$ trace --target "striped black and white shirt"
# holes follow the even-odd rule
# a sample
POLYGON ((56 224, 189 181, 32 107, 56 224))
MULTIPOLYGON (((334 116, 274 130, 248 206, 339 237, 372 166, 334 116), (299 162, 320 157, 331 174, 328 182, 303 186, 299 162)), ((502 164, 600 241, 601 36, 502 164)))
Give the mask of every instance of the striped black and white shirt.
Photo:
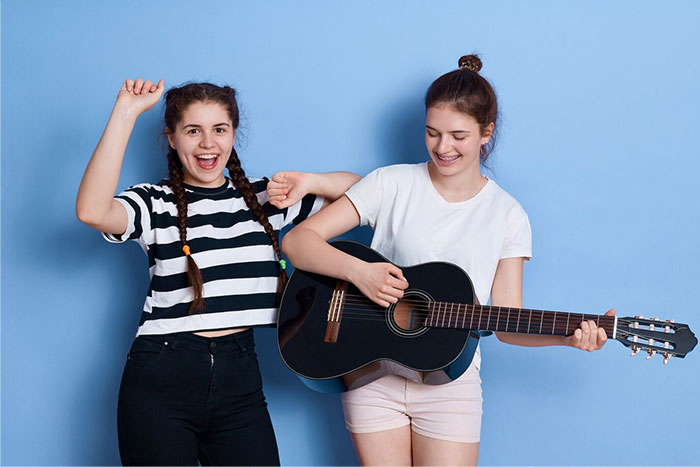
MULTIPOLYGON (((189 315, 189 309, 193 299, 193 289, 188 285, 186 257, 183 252, 177 225, 177 208, 172 190, 162 181, 157 184, 140 184, 131 187, 115 197, 126 209, 129 221, 126 232, 122 235, 102 234, 108 241, 120 243, 130 239, 139 243, 148 257, 151 280, 137 334, 164 334, 176 332, 211 330, 273 324, 277 318, 276 295, 279 266, 269 238, 264 229, 246 205, 241 194, 228 178, 219 188, 204 188, 185 185, 188 202, 188 217, 187 240, 192 256, 202 273, 205 308, 201 313, 189 315)), ((286 225, 299 223, 322 208, 323 198, 313 195, 308 195, 291 207, 280 210, 269 204, 266 189, 267 179, 250 179, 261 205, 266 212, 276 234, 286 225)))

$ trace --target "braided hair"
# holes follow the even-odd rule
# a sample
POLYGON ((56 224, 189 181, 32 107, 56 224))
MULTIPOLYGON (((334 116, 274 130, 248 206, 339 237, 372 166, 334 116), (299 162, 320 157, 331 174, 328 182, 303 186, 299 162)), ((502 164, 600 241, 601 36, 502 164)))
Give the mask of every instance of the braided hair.
MULTIPOLYGON (((237 129, 239 124, 239 112, 233 88, 226 86, 221 87, 208 83, 192 83, 172 88, 166 93, 165 104, 165 131, 170 135, 181 120, 184 112, 191 104, 198 102, 213 102, 222 105, 226 110, 231 120, 233 129, 237 129)), ((201 312, 205 305, 203 294, 203 281, 201 272, 190 252, 187 240, 188 204, 183 180, 184 176, 182 163, 176 150, 171 147, 167 154, 169 177, 168 184, 173 192, 177 209, 177 219, 180 241, 187 259, 187 271, 188 283, 192 287, 194 298, 190 308, 190 314, 201 312)), ((255 191, 242 168, 237 152, 233 148, 227 166, 234 185, 242 195, 249 210, 263 227, 269 238, 277 258, 282 259, 279 241, 265 211, 258 201, 255 191)), ((286 271, 280 267, 276 294, 278 304, 287 281, 286 271)))

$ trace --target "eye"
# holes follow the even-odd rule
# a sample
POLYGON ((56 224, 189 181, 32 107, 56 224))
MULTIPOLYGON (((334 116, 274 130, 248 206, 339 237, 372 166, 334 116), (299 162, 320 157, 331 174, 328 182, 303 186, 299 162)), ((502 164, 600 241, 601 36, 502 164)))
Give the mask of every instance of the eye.
POLYGON ((188 135, 195 135, 199 133, 199 130, 195 128, 190 128, 187 132, 188 135))
POLYGON ((214 129, 215 133, 220 134, 225 133, 226 131, 226 129, 222 127, 218 127, 214 129))
POLYGON ((439 133, 436 132, 428 129, 426 129, 426 132, 429 137, 435 137, 439 136, 439 133))
POLYGON ((466 136, 460 136, 462 137, 455 136, 454 139, 458 141, 462 141, 466 139, 466 136))

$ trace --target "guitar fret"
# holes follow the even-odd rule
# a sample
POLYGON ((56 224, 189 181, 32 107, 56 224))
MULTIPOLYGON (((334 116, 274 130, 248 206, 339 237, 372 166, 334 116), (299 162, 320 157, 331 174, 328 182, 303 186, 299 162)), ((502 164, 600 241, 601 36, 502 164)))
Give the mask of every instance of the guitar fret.
POLYGON ((519 309, 518 312, 518 317, 516 325, 516 333, 518 332, 519 328, 520 321, 521 309, 519 309))
POLYGON ((528 334, 530 333, 530 329, 532 317, 532 309, 530 309, 529 312, 529 316, 527 332, 528 334))
POLYGON ((567 320, 566 324, 565 335, 569 335, 569 327, 570 317, 571 313, 567 313, 567 320))
POLYGON ((470 320, 470 324, 469 328, 472 329, 473 329, 473 325, 474 311, 475 311, 473 306, 472 308, 470 320))
POLYGON ((505 332, 508 332, 508 329, 510 317, 510 313, 511 309, 509 307, 508 309, 508 313, 506 325, 505 330, 505 332))
POLYGON ((466 320, 467 306, 465 303, 465 308, 463 313, 462 314, 463 321, 462 326, 463 330, 465 328, 466 320))
POLYGON ((497 331, 498 331, 498 327, 500 319, 501 309, 501 307, 499 307, 495 329, 497 331))
POLYGON ((489 330, 491 329, 490 324, 491 319, 491 315, 492 307, 489 307, 489 311, 486 325, 486 329, 489 330))
POLYGON ((552 334, 553 336, 555 331, 556 316, 556 312, 554 312, 554 317, 552 327, 552 334))
POLYGON ((540 323, 539 334, 542 334, 543 318, 544 320, 544 313, 540 311, 540 323))

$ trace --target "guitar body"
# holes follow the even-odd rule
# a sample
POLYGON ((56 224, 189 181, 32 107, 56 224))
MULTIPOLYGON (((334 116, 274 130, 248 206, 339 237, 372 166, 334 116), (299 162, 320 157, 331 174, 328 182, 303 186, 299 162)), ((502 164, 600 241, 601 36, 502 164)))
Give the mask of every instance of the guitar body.
MULTIPOLYGON (((434 262, 401 269, 410 284, 401 302, 387 309, 366 301, 359 290, 349 283, 344 283, 344 305, 333 339, 329 339, 329 308, 334 300, 334 293, 339 287, 339 280, 296 269, 292 275, 281 301, 278 331, 278 342, 281 355, 286 365, 301 377, 308 386, 320 392, 339 392, 356 388, 387 375, 397 374, 428 384, 444 384, 460 376, 470 364, 478 342, 478 334, 465 329, 427 328, 410 316, 417 314, 405 308, 430 300, 473 304, 475 300, 472 283, 468 276, 461 268, 449 263, 434 262), (413 305, 402 305, 403 300, 413 305)), ((339 241, 331 243, 334 247, 368 262, 390 262, 376 251, 356 242, 339 241)))

